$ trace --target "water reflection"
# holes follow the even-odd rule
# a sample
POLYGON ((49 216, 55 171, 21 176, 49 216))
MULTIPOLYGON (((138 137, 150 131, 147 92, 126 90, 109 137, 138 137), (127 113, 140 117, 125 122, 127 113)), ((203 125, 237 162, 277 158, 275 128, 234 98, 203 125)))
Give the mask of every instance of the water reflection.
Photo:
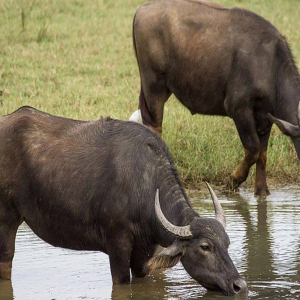
POLYGON ((225 204, 226 208, 226 214, 230 222, 228 228, 232 243, 230 250, 231 255, 238 268, 246 279, 249 285, 250 291, 249 298, 256 299, 295 299, 300 297, 300 283, 299 278, 300 256, 299 245, 300 221, 299 217, 300 213, 299 189, 295 189, 293 192, 289 190, 280 192, 273 192, 273 195, 266 199, 253 197, 252 194, 245 191, 238 195, 225 198, 229 203, 225 204), (237 260, 239 251, 242 251, 241 260, 237 260), (243 242, 237 238, 237 235, 243 239, 243 242))
MULTIPOLYGON (((63 300, 68 299, 192 299, 200 298, 207 299, 228 299, 220 294, 208 292, 189 277, 180 264, 169 270, 156 271, 152 275, 142 279, 134 279, 131 285, 119 286, 112 286, 108 259, 105 254, 94 252, 78 252, 54 248, 38 239, 24 223, 19 229, 17 239, 12 281, 0 281, 0 300, 55 299, 63 300)), ((247 280, 250 291, 248 296, 237 296, 236 299, 295 299, 300 298, 300 208, 299 189, 285 189, 279 192, 273 191, 272 195, 266 199, 253 197, 252 192, 242 191, 238 194, 225 196, 220 193, 218 195, 224 208, 227 218, 227 230, 231 240, 230 253, 240 273, 247 280)), ((213 216, 213 205, 208 194, 192 195, 191 201, 195 209, 203 216, 213 216)))
POLYGON ((13 292, 12 285, 11 281, 0 281, 0 299, 3 300, 13 300, 13 292))

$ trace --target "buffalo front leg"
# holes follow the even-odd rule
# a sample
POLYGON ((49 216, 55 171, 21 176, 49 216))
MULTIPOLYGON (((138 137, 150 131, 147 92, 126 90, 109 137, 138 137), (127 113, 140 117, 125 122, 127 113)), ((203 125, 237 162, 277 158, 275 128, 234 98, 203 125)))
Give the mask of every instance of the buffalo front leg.
POLYGON ((228 188, 234 191, 237 190, 240 185, 247 179, 249 172, 250 168, 256 163, 259 157, 260 146, 260 142, 256 130, 254 120, 252 116, 244 115, 240 114, 237 118, 233 118, 241 140, 244 148, 245 154, 244 158, 240 164, 230 177, 228 183, 228 188))
POLYGON ((107 247, 109 258, 112 278, 113 284, 126 284, 130 283, 130 260, 132 248, 132 235, 125 233, 121 233, 119 234, 110 236, 107 247))
POLYGON ((148 69, 145 75, 141 69, 141 88, 139 102, 139 107, 141 111, 142 119, 144 124, 151 127, 161 136, 162 134, 163 111, 165 102, 167 101, 171 94, 167 88, 164 76, 148 69))
POLYGON ((157 247, 157 245, 146 245, 143 247, 139 246, 135 246, 133 249, 131 256, 131 260, 130 265, 133 278, 134 277, 145 277, 148 273, 146 267, 145 269, 146 264, 153 256, 157 247))
POLYGON ((12 261, 14 256, 15 248, 15 239, 18 227, 21 223, 20 218, 12 215, 8 212, 5 209, 1 211, 1 204, 0 206, 0 279, 8 280, 11 279, 12 261), (7 215, 4 214, 7 212, 7 215))
POLYGON ((266 172, 267 152, 268 142, 270 134, 271 129, 269 129, 265 134, 261 135, 259 135, 260 145, 260 150, 258 159, 256 163, 256 170, 255 187, 254 191, 255 195, 261 196, 265 196, 270 195, 266 180, 266 172))

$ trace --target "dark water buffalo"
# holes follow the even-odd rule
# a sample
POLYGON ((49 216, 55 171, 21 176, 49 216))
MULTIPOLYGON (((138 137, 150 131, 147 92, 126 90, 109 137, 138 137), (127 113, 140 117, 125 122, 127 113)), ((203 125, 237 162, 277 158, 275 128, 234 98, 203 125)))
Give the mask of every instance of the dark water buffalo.
POLYGON ((24 107, 11 114, 0 119, 0 279, 10 279, 16 232, 20 224, 25 221, 40 238, 54 246, 78 250, 97 250, 107 253, 109 257, 113 283, 117 284, 130 282, 130 268, 133 276, 141 277, 156 268, 173 266, 180 260, 189 274, 206 288, 214 290, 221 290, 226 296, 247 291, 247 285, 239 275, 228 254, 229 238, 225 231, 225 218, 219 202, 211 190, 216 212, 216 219, 202 218, 193 210, 185 193, 166 147, 157 134, 145 126, 131 122, 108 119, 91 122, 78 121, 50 115, 29 107, 24 107), (157 256, 153 257, 157 244, 167 248, 157 256))
POLYGON ((256 163, 255 195, 268 195, 269 191, 267 186, 265 173, 267 157, 267 148, 272 122, 276 122, 283 131, 291 137, 300 159, 299 118, 297 113, 300 97, 300 77, 287 42, 274 26, 261 17, 249 11, 237 8, 229 9, 207 1, 195 0, 156 0, 141 6, 135 15, 133 27, 134 46, 139 67, 141 80, 141 89, 139 102, 143 123, 152 127, 161 135, 162 130, 163 112, 164 104, 172 93, 194 114, 198 113, 212 115, 228 116, 233 119, 245 150, 245 158, 231 176, 228 185, 231 189, 235 189, 246 180, 250 167, 256 163), (268 113, 276 117, 268 118, 268 113), (276 118, 281 119, 288 123, 284 123, 276 118))

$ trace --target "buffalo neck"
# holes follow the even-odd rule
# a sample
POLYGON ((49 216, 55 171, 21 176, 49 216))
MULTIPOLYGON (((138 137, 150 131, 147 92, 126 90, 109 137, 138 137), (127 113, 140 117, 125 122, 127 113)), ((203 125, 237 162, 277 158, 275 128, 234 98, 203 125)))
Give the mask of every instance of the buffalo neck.
POLYGON ((300 78, 298 73, 296 78, 290 74, 286 74, 286 75, 281 81, 278 90, 277 97, 277 106, 275 112, 275 116, 280 119, 284 120, 294 125, 298 125, 299 123, 298 110, 300 98, 300 78))
MULTIPOLYGON (((182 226, 189 225, 192 220, 199 215, 192 209, 190 202, 183 189, 181 183, 175 170, 174 170, 171 165, 164 168, 163 177, 162 175, 163 180, 158 184, 159 194, 160 203, 162 211, 168 221, 177 226, 182 226)), ((157 235, 156 238, 158 242, 161 246, 168 247, 174 242, 175 238, 172 234, 168 233, 158 222, 155 223, 157 235)))
POLYGON ((286 41, 282 37, 279 41, 277 48, 277 54, 278 68, 277 73, 278 75, 276 85, 276 103, 274 113, 277 118, 284 120, 292 124, 297 125, 299 124, 298 113, 298 109, 300 98, 300 75, 294 60, 292 54, 286 41))
MULTIPOLYGON (((277 105, 275 111, 275 116, 296 126, 300 124, 299 116, 300 86, 300 78, 299 73, 296 66, 291 58, 281 70, 277 86, 277 105)), ((300 160, 300 138, 291 137, 299 160, 300 160)))

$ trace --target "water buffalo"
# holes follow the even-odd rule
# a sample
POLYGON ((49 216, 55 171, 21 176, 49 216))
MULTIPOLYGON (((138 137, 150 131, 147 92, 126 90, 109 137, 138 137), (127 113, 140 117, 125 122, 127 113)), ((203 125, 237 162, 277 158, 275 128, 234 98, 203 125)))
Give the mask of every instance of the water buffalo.
POLYGON ((0 279, 10 279, 16 232, 23 220, 42 239, 54 246, 78 250, 98 250, 108 254, 109 258, 113 284, 130 283, 130 269, 134 277, 142 277, 155 268, 174 266, 180 259, 189 274, 207 289, 220 290, 227 296, 247 291, 247 285, 239 275, 228 253, 229 239, 225 231, 225 218, 221 207, 213 191, 209 187, 215 206, 216 218, 202 218, 193 210, 180 181, 170 155, 165 145, 156 133, 143 125, 108 118, 97 121, 85 122, 54 116, 29 107, 24 107, 0 119, 0 279), (167 248, 159 254, 153 257, 158 244, 167 248))
POLYGON ((208 1, 194 0, 156 0, 142 5, 135 14, 133 25, 133 35, 135 51, 140 73, 141 87, 139 102, 143 123, 154 128, 157 133, 162 134, 163 109, 165 103, 172 93, 194 114, 229 116, 234 121, 245 151, 244 159, 230 177, 228 187, 234 190, 246 180, 251 166, 256 163, 255 195, 268 195, 269 191, 266 181, 267 146, 273 121, 287 134, 291 137, 300 160, 299 118, 297 113, 300 96, 300 77, 287 42, 273 25, 261 17, 247 10, 237 8, 229 9, 208 1), (283 123, 281 119, 288 123, 283 123))

